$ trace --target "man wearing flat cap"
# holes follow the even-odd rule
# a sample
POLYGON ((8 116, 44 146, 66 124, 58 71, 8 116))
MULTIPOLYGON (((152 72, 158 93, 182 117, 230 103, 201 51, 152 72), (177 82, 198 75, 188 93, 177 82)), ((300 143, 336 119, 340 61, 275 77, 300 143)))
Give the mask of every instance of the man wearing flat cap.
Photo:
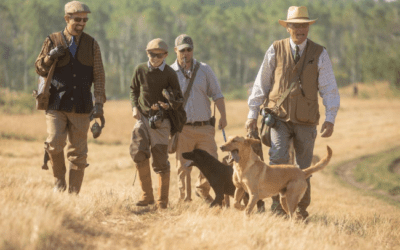
POLYGON ((167 208, 169 195, 170 165, 168 159, 168 142, 171 129, 171 123, 168 111, 176 107, 170 106, 168 101, 163 94, 163 89, 170 89, 175 93, 177 99, 182 98, 182 94, 180 88, 177 76, 174 70, 165 63, 165 59, 168 55, 168 46, 162 39, 158 38, 150 41, 147 45, 146 51, 149 61, 138 65, 135 69, 133 74, 130 94, 133 111, 133 116, 137 121, 133 129, 130 148, 130 153, 139 174, 140 185, 142 190, 142 196, 136 204, 138 206, 147 206, 155 203, 153 193, 150 169, 150 156, 152 156, 152 167, 158 176, 159 181, 159 185, 157 201, 157 206, 163 209, 167 208))
MULTIPOLYGON (((288 9, 287 20, 279 20, 280 25, 284 26, 291 37, 274 42, 267 51, 255 81, 248 103, 250 109, 246 126, 246 130, 257 130, 257 120, 260 108, 263 103, 265 114, 271 114, 275 123, 270 125, 270 137, 266 133, 270 140, 270 148, 269 153, 271 165, 278 164, 285 164, 289 162, 289 145, 293 141, 296 163, 302 169, 308 168, 311 164, 315 140, 317 135, 317 127, 320 118, 318 100, 318 93, 322 97, 325 108, 325 120, 321 127, 321 137, 326 138, 332 136, 336 116, 340 105, 340 99, 337 86, 330 59, 325 48, 307 38, 310 26, 317 20, 310 20, 306 6, 292 6, 288 9)), ((307 179, 308 188, 304 196, 298 205, 297 214, 298 218, 305 220, 308 216, 307 208, 311 203, 310 186, 310 179, 307 179)), ((271 209, 278 214, 285 214, 277 195, 273 200, 271 209)))
POLYGON ((95 118, 103 117, 103 105, 106 101, 105 90, 105 76, 101 56, 100 47, 94 38, 83 32, 88 19, 89 7, 83 3, 76 0, 65 4, 65 16, 66 26, 62 31, 51 34, 45 40, 40 53, 35 63, 36 73, 43 77, 47 77, 53 64, 55 65, 51 81, 49 104, 45 113, 46 119, 48 136, 44 146, 51 160, 55 182, 54 191, 65 191, 67 186, 65 180, 66 168, 63 150, 68 137, 67 156, 69 163, 69 192, 78 194, 81 188, 85 169, 89 164, 87 164, 87 136, 90 123, 89 117, 92 110, 95 118), (91 89, 94 85, 94 97, 95 107, 93 103, 91 89))
MULTIPOLYGON (((176 153, 178 176, 178 186, 180 193, 179 197, 181 201, 191 201, 191 173, 192 167, 186 167, 187 160, 182 157, 182 153, 191 151, 194 149, 201 149, 206 151, 218 160, 217 147, 215 140, 215 120, 212 119, 212 113, 210 98, 213 100, 221 115, 218 124, 219 129, 224 129, 227 125, 224 98, 217 78, 209 65, 205 63, 197 61, 193 56, 194 50, 194 46, 192 38, 185 34, 180 34, 175 41, 175 52, 177 56, 177 60, 171 66, 178 76, 180 86, 184 95, 184 100, 186 103, 184 107, 187 117, 187 121, 178 137, 176 153)), ((200 171, 197 181, 195 194, 210 204, 213 200, 209 194, 210 188, 210 184, 200 171)), ((215 114, 215 105, 214 107, 214 116, 215 114)))

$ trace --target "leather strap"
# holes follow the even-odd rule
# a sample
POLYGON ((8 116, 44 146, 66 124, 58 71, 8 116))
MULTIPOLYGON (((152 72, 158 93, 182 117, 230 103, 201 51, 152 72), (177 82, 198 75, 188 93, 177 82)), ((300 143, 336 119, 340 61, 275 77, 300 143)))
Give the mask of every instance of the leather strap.
POLYGON ((185 107, 191 90, 196 74, 200 66, 200 64, 197 60, 195 67, 193 71, 192 78, 191 76, 190 81, 187 89, 185 93, 184 94, 184 98, 183 107, 185 107))

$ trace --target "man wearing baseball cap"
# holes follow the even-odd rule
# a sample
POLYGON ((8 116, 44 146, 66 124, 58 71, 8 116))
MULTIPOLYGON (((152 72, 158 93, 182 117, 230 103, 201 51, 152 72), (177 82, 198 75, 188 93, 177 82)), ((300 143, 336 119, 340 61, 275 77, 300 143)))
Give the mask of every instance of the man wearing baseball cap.
MULTIPOLYGON (((227 125, 224 98, 222 94, 218 80, 215 75, 210 66, 193 58, 195 46, 191 37, 185 34, 180 34, 175 41, 175 52, 177 56, 177 60, 171 66, 178 76, 180 86, 184 95, 188 97, 184 108, 187 116, 187 122, 179 135, 176 153, 178 176, 178 185, 181 201, 191 201, 191 177, 190 175, 192 167, 186 167, 187 160, 182 157, 182 153, 191 151, 196 148, 204 150, 213 156, 218 159, 217 148, 215 140, 215 120, 211 119, 212 114, 210 98, 214 101, 221 115, 218 124, 219 129, 224 129, 227 125), (192 80, 192 85, 188 93, 186 93, 192 80)), ((196 194, 207 202, 212 202, 213 200, 209 194, 210 185, 202 173, 200 171, 196 185, 196 194)))
MULTIPOLYGON (((285 164, 289 162, 289 146, 292 140, 294 146, 297 165, 302 169, 308 168, 311 164, 319 119, 318 93, 321 95, 325 109, 325 120, 321 128, 322 137, 326 138, 332 136, 336 116, 340 105, 340 99, 337 86, 330 59, 325 48, 307 38, 310 26, 317 21, 309 19, 307 7, 292 6, 288 9, 287 20, 279 20, 280 25, 284 26, 291 37, 274 42, 267 51, 255 81, 248 103, 250 109, 246 126, 246 130, 257 130, 257 122, 260 106, 264 103, 264 110, 274 118, 275 124, 271 125, 270 136, 271 147, 269 151, 271 165, 278 164, 285 164)), ((310 204, 311 200, 310 189, 310 179, 308 179, 308 188, 304 196, 298 205, 297 216, 301 219, 306 219, 309 215, 306 209, 310 204)), ((285 214, 277 195, 273 200, 271 208, 276 214, 285 214)))
POLYGON ((182 98, 182 95, 176 73, 172 68, 165 63, 165 59, 168 55, 168 46, 162 39, 158 38, 150 41, 147 45, 146 52, 149 59, 148 62, 139 64, 134 70, 131 87, 130 96, 133 109, 133 116, 137 121, 133 129, 130 148, 130 154, 138 171, 142 195, 136 206, 147 206, 155 203, 153 193, 150 169, 150 156, 152 156, 152 167, 159 177, 159 189, 157 201, 158 207, 163 209, 167 208, 169 195, 170 165, 168 159, 168 143, 171 126, 167 111, 172 108, 162 93, 164 89, 170 88, 177 94, 177 98, 182 98))
POLYGON ((87 5, 78 1, 72 1, 65 4, 65 16, 66 26, 62 31, 51 34, 45 40, 40 53, 35 63, 36 71, 41 77, 47 77, 51 67, 55 62, 55 67, 51 82, 49 104, 46 113, 46 119, 48 136, 45 145, 45 149, 49 155, 52 165, 55 182, 54 191, 65 191, 67 186, 65 179, 66 169, 63 150, 66 144, 66 139, 68 138, 67 158, 69 162, 69 192, 78 194, 81 188, 85 169, 89 164, 87 164, 87 135, 90 123, 89 115, 93 109, 95 119, 103 116, 103 105, 106 101, 105 88, 105 76, 101 56, 100 47, 95 39, 83 31, 89 19, 87 14, 91 12, 87 5), (91 89, 94 85, 94 97, 95 107, 93 103, 91 89))

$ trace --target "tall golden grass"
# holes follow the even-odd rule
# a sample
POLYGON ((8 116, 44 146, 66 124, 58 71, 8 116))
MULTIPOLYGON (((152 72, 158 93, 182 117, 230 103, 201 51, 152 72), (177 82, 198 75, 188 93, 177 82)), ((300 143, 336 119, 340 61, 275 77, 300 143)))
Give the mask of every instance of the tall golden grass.
MULTIPOLYGON (((315 153, 323 157, 328 144, 333 150, 333 159, 327 169, 315 174, 312 179, 312 203, 309 208, 310 216, 308 223, 295 223, 274 216, 268 211, 261 214, 254 213, 249 217, 234 209, 211 209, 194 195, 191 203, 178 203, 177 181, 174 156, 170 155, 172 169, 169 208, 160 212, 152 207, 142 208, 133 206, 140 194, 138 180, 132 187, 135 172, 129 153, 130 133, 135 121, 131 116, 130 105, 128 101, 110 101, 105 104, 106 124, 100 139, 90 140, 88 161, 90 165, 86 172, 80 196, 52 192, 52 172, 40 170, 43 157, 43 142, 46 137, 44 114, 40 111, 30 115, 16 115, 0 114, 0 131, 3 136, 0 141, 0 249, 397 249, 400 245, 400 209, 356 190, 341 185, 330 170, 335 164, 400 145, 399 114, 400 100, 395 98, 388 99, 372 97, 368 99, 352 98, 348 89, 343 89, 342 93, 341 108, 337 118, 334 135, 327 139, 317 138, 315 153)), ((245 135, 244 124, 248 110, 246 101, 228 101, 227 106, 228 120, 227 135, 245 135)), ((219 145, 223 142, 222 132, 217 131, 216 140, 219 145)), ((153 173, 153 189, 157 191, 157 176, 153 173)), ((268 150, 264 147, 264 156, 268 159, 268 150)), ((194 170, 192 184, 198 171, 194 170)), ((220 159, 225 155, 219 151, 220 159)), ((268 198, 265 205, 271 205, 268 198)), ((322 119, 324 112, 321 104, 322 119)), ((387 88, 380 85, 375 88, 387 88)))

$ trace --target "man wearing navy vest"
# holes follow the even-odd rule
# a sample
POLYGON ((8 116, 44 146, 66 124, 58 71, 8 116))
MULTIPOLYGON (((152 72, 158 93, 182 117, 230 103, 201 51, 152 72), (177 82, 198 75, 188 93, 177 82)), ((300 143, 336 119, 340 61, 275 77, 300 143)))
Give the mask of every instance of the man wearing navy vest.
MULTIPOLYGON (((250 109, 246 126, 246 130, 257 130, 257 122, 260 106, 264 103, 264 107, 272 110, 276 121, 271 130, 271 147, 269 151, 270 165, 289 163, 289 144, 293 141, 297 165, 302 169, 308 168, 311 164, 313 155, 314 145, 317 134, 317 126, 320 118, 318 102, 318 94, 322 97, 325 108, 325 120, 321 127, 321 137, 329 137, 333 134, 335 120, 340 104, 340 99, 337 86, 330 59, 325 48, 307 38, 310 25, 317 21, 309 19, 307 7, 292 6, 288 9, 287 20, 279 20, 280 24, 287 29, 291 38, 275 41, 267 51, 255 81, 248 103, 250 109), (289 94, 285 97, 283 94, 287 89, 289 94)), ((310 189, 310 179, 307 178, 308 188, 298 205, 297 214, 298 219, 306 219, 309 215, 306 209, 310 204, 311 200, 310 189)), ((281 206, 279 197, 275 196, 271 207, 272 211, 278 214, 286 214, 281 206)))
POLYGON ((67 185, 65 180, 66 168, 64 156, 64 150, 68 137, 67 156, 69 163, 69 193, 79 193, 87 165, 87 136, 90 123, 89 115, 93 109, 95 118, 99 118, 104 115, 102 104, 106 102, 105 89, 105 76, 101 56, 100 48, 96 40, 83 31, 88 20, 89 6, 76 0, 65 4, 65 20, 67 25, 62 31, 51 34, 45 40, 40 53, 35 63, 36 71, 40 76, 47 77, 52 63, 57 62, 51 82, 49 104, 45 113, 48 137, 45 143, 45 149, 49 155, 52 165, 55 182, 54 191, 66 191, 67 185), (94 106, 91 90, 92 84, 94 88, 94 106))

